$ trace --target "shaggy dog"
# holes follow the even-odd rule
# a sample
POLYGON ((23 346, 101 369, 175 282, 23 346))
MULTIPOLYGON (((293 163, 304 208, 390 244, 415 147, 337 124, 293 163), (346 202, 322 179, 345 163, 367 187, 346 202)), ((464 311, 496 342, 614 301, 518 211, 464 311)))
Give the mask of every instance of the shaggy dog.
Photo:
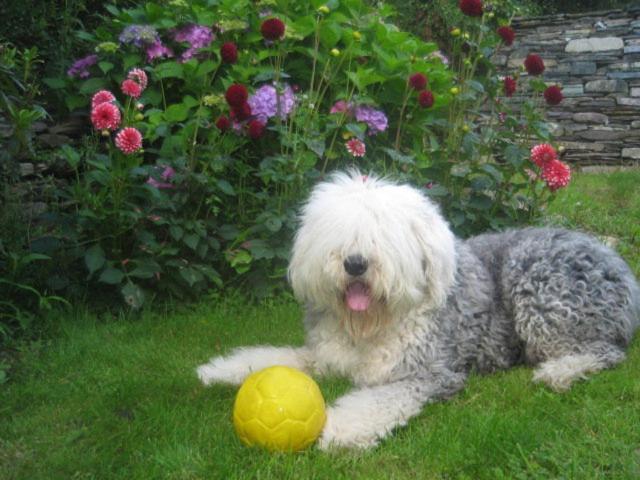
POLYGON ((462 388, 469 371, 490 372, 522 363, 535 365, 533 381, 542 381, 555 390, 565 390, 576 380, 621 362, 640 318, 640 288, 629 267, 617 254, 587 235, 559 229, 531 228, 477 236, 466 241, 455 238, 436 206, 415 188, 353 173, 334 175, 330 181, 317 185, 304 209, 289 268, 289 277, 296 296, 305 306, 306 343, 301 347, 243 347, 197 368, 198 377, 207 385, 217 382, 239 384, 252 372, 272 365, 287 365, 318 375, 330 372, 349 377, 357 387, 330 406, 319 446, 370 447, 420 412, 425 403, 449 397, 462 388))

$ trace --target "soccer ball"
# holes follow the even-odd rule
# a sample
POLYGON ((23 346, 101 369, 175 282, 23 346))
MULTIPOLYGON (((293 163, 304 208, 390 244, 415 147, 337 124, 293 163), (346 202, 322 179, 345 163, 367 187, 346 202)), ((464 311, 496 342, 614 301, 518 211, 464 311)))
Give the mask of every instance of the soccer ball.
POLYGON ((324 399, 317 385, 311 377, 296 369, 283 366, 273 366, 251 374, 245 381, 237 393, 233 414, 233 421, 236 432, 243 443, 250 446, 259 446, 272 451, 299 451, 309 446, 316 440, 323 428, 326 418, 324 399))

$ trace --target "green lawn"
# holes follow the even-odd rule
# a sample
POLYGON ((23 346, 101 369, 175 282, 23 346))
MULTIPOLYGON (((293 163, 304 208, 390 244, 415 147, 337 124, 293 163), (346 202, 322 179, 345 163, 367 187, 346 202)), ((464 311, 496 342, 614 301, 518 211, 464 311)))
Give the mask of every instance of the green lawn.
MULTIPOLYGON (((195 377, 194 368, 213 355, 224 353, 234 346, 259 343, 301 344, 300 307, 285 299, 256 307, 247 306, 239 299, 211 299, 177 312, 150 312, 139 318, 99 318, 81 311, 52 319, 51 339, 23 347, 6 384, 0 386, 0 479, 301 479, 311 478, 378 479, 463 479, 640 478, 640 341, 636 338, 625 364, 576 385, 569 393, 557 394, 530 382, 531 370, 525 367, 486 377, 472 377, 464 391, 449 402, 428 405, 420 416, 372 451, 325 453, 313 448, 300 454, 271 454, 243 447, 234 435, 231 419, 235 388, 218 386, 204 389, 195 377)), ((639 272, 640 171, 619 174, 578 176, 548 212, 550 221, 579 227, 619 238, 621 251, 639 272)), ((328 402, 350 388, 343 380, 331 379, 319 383, 328 402)))

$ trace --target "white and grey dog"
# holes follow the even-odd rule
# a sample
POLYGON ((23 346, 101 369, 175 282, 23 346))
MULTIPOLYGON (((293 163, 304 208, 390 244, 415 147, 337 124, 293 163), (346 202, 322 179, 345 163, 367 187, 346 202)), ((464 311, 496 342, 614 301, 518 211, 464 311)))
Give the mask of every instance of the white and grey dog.
POLYGON ((296 296, 305 306, 306 343, 301 347, 279 348, 263 346, 238 349, 197 368, 198 376, 205 384, 220 383, 240 384, 249 373, 273 365, 287 365, 320 375, 330 372, 349 377, 357 387, 329 408, 319 446, 370 447, 421 411, 426 403, 451 396, 462 388, 469 371, 489 372, 523 363, 536 365, 533 378, 557 390, 567 389, 573 381, 622 361, 640 317, 640 288, 630 269, 618 255, 589 236, 567 230, 531 228, 477 236, 466 241, 455 238, 436 206, 415 188, 353 173, 334 175, 330 181, 317 185, 302 212, 301 226, 296 236, 288 273, 296 296))

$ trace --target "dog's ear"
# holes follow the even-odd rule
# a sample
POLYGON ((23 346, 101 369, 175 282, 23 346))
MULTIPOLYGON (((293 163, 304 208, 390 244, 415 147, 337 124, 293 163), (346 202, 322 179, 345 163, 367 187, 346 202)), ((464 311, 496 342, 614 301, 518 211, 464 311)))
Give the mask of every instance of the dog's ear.
POLYGON ((427 199, 423 198, 424 203, 420 216, 412 220, 411 229, 413 234, 420 247, 422 258, 420 259, 423 272, 426 282, 427 295, 432 306, 439 306, 445 303, 448 294, 454 282, 456 266, 455 238, 448 225, 439 212, 437 207, 427 199))

